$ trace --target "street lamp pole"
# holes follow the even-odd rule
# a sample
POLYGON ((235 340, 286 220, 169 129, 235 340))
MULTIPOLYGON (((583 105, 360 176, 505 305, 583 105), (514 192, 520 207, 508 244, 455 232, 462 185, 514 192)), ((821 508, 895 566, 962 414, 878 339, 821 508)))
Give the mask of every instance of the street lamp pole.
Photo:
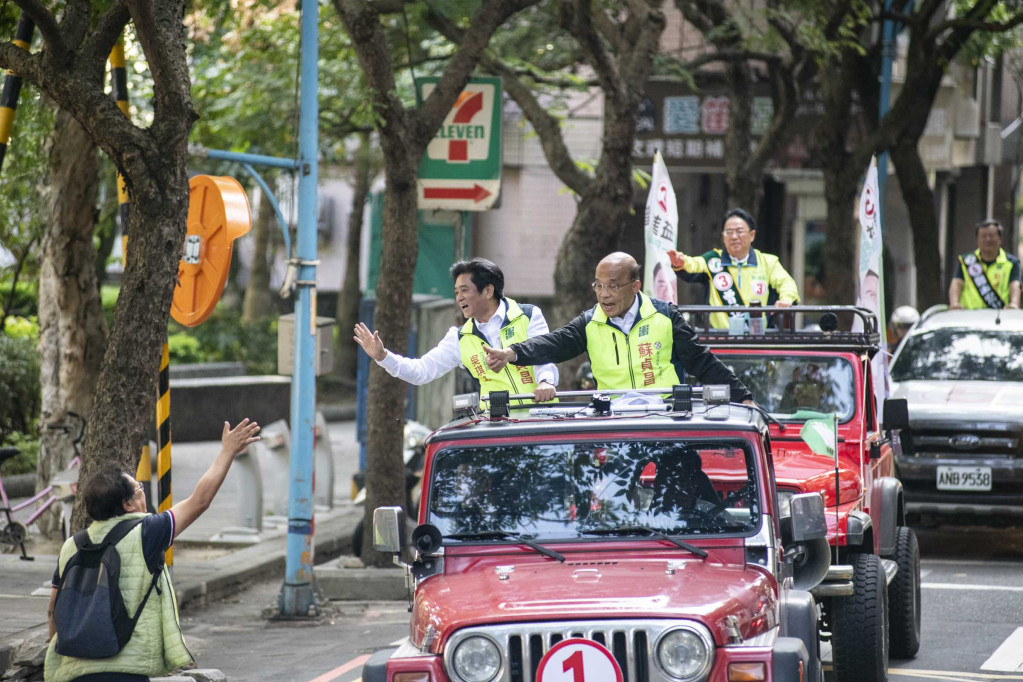
POLYGON ((279 599, 279 612, 282 617, 302 617, 316 614, 318 609, 313 588, 313 461, 315 394, 316 275, 317 255, 318 109, 317 95, 318 73, 318 0, 301 0, 301 30, 298 223, 295 263, 297 267, 294 333, 294 358, 291 407, 291 444, 287 547, 285 577, 279 599))

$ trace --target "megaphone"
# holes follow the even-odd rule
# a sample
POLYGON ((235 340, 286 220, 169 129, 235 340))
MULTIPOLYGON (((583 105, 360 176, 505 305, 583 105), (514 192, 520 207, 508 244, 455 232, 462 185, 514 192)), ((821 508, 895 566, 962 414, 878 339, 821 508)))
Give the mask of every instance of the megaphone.
POLYGON ((803 541, 800 544, 803 550, 795 558, 792 565, 793 573, 793 584, 796 589, 809 591, 818 585, 826 577, 831 564, 831 550, 827 538, 817 538, 803 541))
POLYGON ((442 536, 440 530, 435 526, 431 524, 424 524, 415 528, 411 536, 411 541, 412 547, 418 551, 420 555, 427 555, 432 554, 442 545, 442 536))

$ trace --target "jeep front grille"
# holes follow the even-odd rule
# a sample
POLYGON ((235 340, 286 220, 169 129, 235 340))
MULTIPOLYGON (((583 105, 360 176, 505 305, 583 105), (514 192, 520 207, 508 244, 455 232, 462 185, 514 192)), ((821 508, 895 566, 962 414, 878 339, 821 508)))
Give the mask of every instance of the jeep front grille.
MULTIPOLYGON (((445 663, 449 676, 456 680, 448 658, 462 639, 474 635, 484 635, 496 642, 502 652, 503 660, 502 672, 494 682, 534 682, 540 661, 548 650, 563 639, 583 638, 598 642, 611 652, 623 672, 623 682, 660 682, 668 680, 660 671, 655 660, 656 653, 653 648, 659 636, 665 631, 682 624, 678 621, 631 620, 627 621, 576 621, 544 624, 530 623, 475 627, 458 631, 445 646, 445 663)), ((714 641, 704 627, 692 620, 685 623, 703 632, 709 642, 714 641)))
POLYGON ((1021 451, 1019 434, 1013 431, 984 429, 972 429, 967 425, 941 427, 913 426, 913 442, 918 456, 943 456, 961 459, 1000 457, 1014 458, 1019 456, 1021 451))

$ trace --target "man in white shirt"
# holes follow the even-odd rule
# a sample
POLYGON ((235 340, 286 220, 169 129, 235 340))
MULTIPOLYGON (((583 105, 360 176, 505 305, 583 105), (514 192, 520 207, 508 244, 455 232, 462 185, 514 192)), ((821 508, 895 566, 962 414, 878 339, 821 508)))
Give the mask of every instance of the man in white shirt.
POLYGON ((464 367, 479 387, 481 397, 495 390, 506 390, 513 394, 532 393, 537 403, 554 399, 559 374, 555 364, 503 368, 495 372, 487 368, 484 347, 501 348, 548 332, 549 328, 539 307, 528 304, 520 304, 503 295, 504 277, 499 266, 481 257, 467 261, 458 261, 451 267, 456 301, 467 321, 460 327, 451 327, 443 339, 421 358, 408 358, 387 350, 378 333, 360 322, 354 329, 355 341, 383 368, 393 376, 415 385, 428 383, 460 365, 464 367))

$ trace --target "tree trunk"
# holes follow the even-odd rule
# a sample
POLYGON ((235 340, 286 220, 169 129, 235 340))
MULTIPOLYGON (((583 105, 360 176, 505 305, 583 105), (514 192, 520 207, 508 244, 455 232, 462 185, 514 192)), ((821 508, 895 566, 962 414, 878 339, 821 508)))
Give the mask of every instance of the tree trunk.
POLYGON ((945 302, 945 294, 941 278, 937 275, 941 270, 938 236, 938 219, 933 192, 928 183, 927 174, 919 155, 918 138, 903 135, 891 150, 891 157, 894 164, 903 198, 907 206, 912 230, 914 262, 917 270, 916 285, 917 308, 922 311, 934 305, 945 302))
POLYGON ((726 71, 730 91, 729 126, 724 139, 725 157, 728 161, 725 176, 728 194, 728 208, 742 207, 757 217, 762 193, 762 178, 763 166, 754 169, 747 166, 751 155, 752 131, 752 102, 753 96, 749 64, 742 62, 729 64, 726 71))
POLYGON ((349 216, 347 237, 345 274, 338 298, 336 313, 337 322, 340 332, 336 358, 337 376, 344 381, 354 383, 356 379, 359 348, 353 339, 352 332, 358 320, 359 307, 361 299, 359 276, 363 214, 370 187, 370 136, 365 133, 360 135, 354 170, 354 188, 351 211, 349 216))
MULTIPOLYGON (((185 232, 189 195, 184 137, 178 148, 165 148, 163 164, 149 158, 150 173, 130 184, 129 248, 114 320, 95 393, 96 398, 86 438, 80 480, 87 480, 95 468, 104 462, 116 462, 126 473, 136 470, 146 428, 154 412, 157 395, 157 382, 163 345, 166 339, 169 314, 185 232)), ((89 519, 80 496, 76 499, 71 531, 85 527, 89 519)))
MULTIPOLYGON (((376 292, 374 326, 386 344, 393 348, 404 348, 409 332, 412 289, 410 282, 418 254, 418 218, 416 188, 417 166, 404 150, 393 143, 385 145, 387 185, 385 190, 381 266, 376 292)), ((367 492, 365 507, 362 558, 367 565, 382 567, 391 566, 391 556, 373 550, 372 515, 376 507, 403 505, 405 475, 402 454, 406 384, 390 375, 374 362, 370 364, 370 387, 367 405, 367 439, 366 468, 367 492)))
MULTIPOLYGON (((39 287, 39 309, 42 403, 36 490, 40 491, 48 485, 53 475, 67 467, 73 455, 72 440, 77 433, 50 428, 57 425, 77 426, 65 416, 69 410, 87 418, 91 409, 105 344, 106 329, 93 262, 95 257, 92 241, 96 216, 98 153, 95 145, 78 123, 66 112, 58 112, 50 158, 51 195, 50 216, 43 239, 39 287)), ((54 506, 38 520, 41 531, 50 538, 60 533, 58 504, 54 506)))
MULTIPOLYGON (((272 233, 277 226, 276 214, 266 192, 260 192, 261 196, 257 218, 253 226, 254 247, 249 281, 244 294, 241 322, 246 325, 251 325, 263 319, 271 314, 273 306, 270 284, 270 266, 268 260, 272 233)), ((272 182, 267 183, 273 187, 272 182)))

